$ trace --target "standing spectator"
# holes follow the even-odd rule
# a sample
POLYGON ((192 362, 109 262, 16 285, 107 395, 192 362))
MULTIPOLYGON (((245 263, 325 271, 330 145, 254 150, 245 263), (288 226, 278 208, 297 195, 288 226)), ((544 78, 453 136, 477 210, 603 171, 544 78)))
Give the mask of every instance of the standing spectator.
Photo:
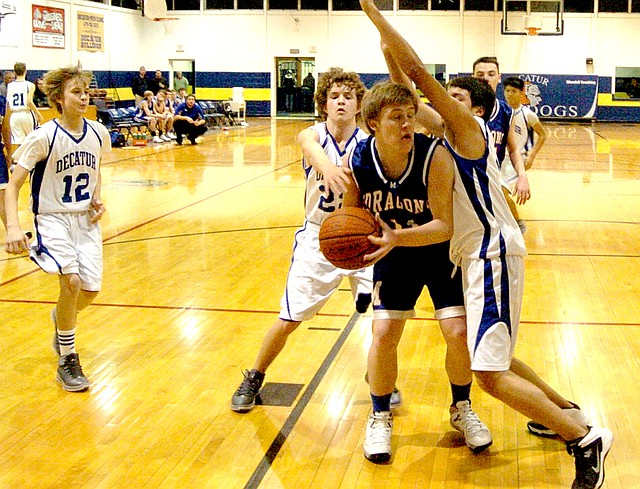
POLYGON ((632 78, 626 90, 627 94, 628 94, 629 98, 640 98, 640 84, 639 84, 637 79, 636 78, 632 78))
POLYGON ((141 66, 138 74, 134 76, 132 80, 131 87, 133 94, 135 98, 135 106, 138 107, 145 96, 145 91, 150 90, 150 80, 146 76, 146 70, 144 66, 141 66))
POLYGON ((36 107, 41 108, 48 108, 49 106, 48 99, 44 91, 44 82, 42 77, 38 77, 36 80, 34 93, 33 100, 36 107))
POLYGON ((310 71, 303 80, 303 83, 301 88, 303 101, 304 111, 307 112, 313 112, 313 98, 315 90, 315 79, 310 71))
POLYGON ((179 92, 180 89, 183 88, 187 91, 188 91, 189 83, 187 79, 183 76, 181 71, 176 71, 174 77, 173 83, 173 87, 176 92, 179 92))
POLYGON ((51 316, 55 328, 54 346, 58 355, 56 379, 66 391, 77 392, 86 390, 91 386, 83 372, 75 346, 77 313, 92 303, 101 289, 103 261, 101 229, 98 222, 106 210, 101 200, 101 183, 100 164, 103 155, 111 149, 109 132, 103 125, 84 117, 89 102, 88 87, 91 75, 74 66, 50 71, 44 76, 46 93, 61 115, 29 134, 15 154, 17 164, 6 191, 7 218, 7 235, 5 249, 8 253, 19 254, 30 249, 28 239, 20 226, 18 211, 19 191, 28 177, 31 181, 31 205, 38 237, 30 251, 30 258, 46 272, 59 277, 59 295, 51 316))
POLYGON ((2 95, 6 97, 7 93, 7 88, 8 84, 12 82, 15 78, 15 73, 12 71, 8 71, 4 73, 2 84, 1 82, 0 85, 0 95, 2 95))
POLYGON ((294 94, 296 85, 295 76, 292 70, 288 70, 284 76, 282 82, 282 86, 284 90, 285 104, 285 112, 293 112, 294 106, 294 94))
POLYGON ((199 105, 195 103, 195 96, 191 94, 186 96, 186 101, 178 106, 175 110, 174 121, 173 125, 176 136, 176 143, 181 146, 183 139, 185 134, 191 143, 197 145, 196 138, 206 132, 206 123, 203 112, 199 105))
POLYGON ((168 89, 168 83, 161 70, 156 70, 154 78, 150 80, 149 89, 156 95, 162 90, 168 89))
POLYGON ((306 76, 303 81, 303 87, 307 88, 309 90, 313 93, 315 90, 315 80, 312 73, 310 71, 306 76))
POLYGON ((42 117, 33 101, 35 84, 25 79, 27 71, 25 63, 17 62, 14 67, 16 78, 7 88, 7 103, 6 118, 9 119, 11 128, 11 143, 15 145, 21 145, 25 137, 42 121, 42 117))

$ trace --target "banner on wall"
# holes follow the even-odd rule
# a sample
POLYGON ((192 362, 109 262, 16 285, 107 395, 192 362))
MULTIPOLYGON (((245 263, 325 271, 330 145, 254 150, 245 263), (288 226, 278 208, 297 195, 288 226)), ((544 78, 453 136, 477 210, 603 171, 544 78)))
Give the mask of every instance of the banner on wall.
MULTIPOLYGON (((598 77, 594 75, 548 75, 526 74, 515 74, 509 76, 515 76, 522 79, 525 83, 525 94, 529 105, 540 117, 549 118, 594 118, 596 109, 598 89, 598 77)), ((510 75, 503 75, 502 80, 510 75)))
POLYGON ((79 51, 86 51, 95 52, 99 51, 104 52, 104 16, 100 14, 84 12, 77 12, 78 40, 78 45, 77 47, 79 51))
MULTIPOLYGON (((526 98, 523 103, 528 104, 539 117, 564 119, 568 118, 585 119, 594 118, 597 105, 598 85, 598 77, 594 75, 555 75, 515 73, 501 75, 502 81, 508 77, 519 77, 525 82, 525 92, 526 98)), ((503 99, 503 85, 498 85, 498 96, 503 99)), ((459 76, 471 76, 471 73, 460 73, 459 76)))
POLYGON ((13 47, 17 47, 20 39, 18 27, 20 24, 22 19, 20 17, 21 13, 15 0, 0 0, 0 46, 13 47))
POLYGON ((32 5, 32 45, 35 47, 58 48, 65 48, 65 24, 64 9, 36 5, 32 5))

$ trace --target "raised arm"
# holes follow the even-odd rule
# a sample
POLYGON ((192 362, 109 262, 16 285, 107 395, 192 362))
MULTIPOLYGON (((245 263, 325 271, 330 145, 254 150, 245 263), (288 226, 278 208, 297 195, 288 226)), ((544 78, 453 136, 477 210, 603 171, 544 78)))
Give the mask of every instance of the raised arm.
POLYGON ((428 73, 419 57, 402 36, 393 28, 376 7, 373 0, 360 0, 361 7, 376 27, 380 33, 382 40, 386 45, 404 73, 410 78, 429 100, 435 109, 443 118, 445 125, 445 132, 451 144, 462 156, 475 159, 480 157, 484 151, 485 142, 483 134, 472 113, 465 105, 451 97, 438 81, 428 73))
POLYGON ((418 110, 416 114, 416 120, 425 130, 429 134, 439 137, 444 137, 444 122, 441 116, 431 107, 424 102, 420 97, 418 93, 415 89, 412 81, 402 70, 399 64, 395 59, 385 42, 381 40, 381 47, 390 75, 391 80, 397 83, 401 83, 414 90, 419 101, 418 110))

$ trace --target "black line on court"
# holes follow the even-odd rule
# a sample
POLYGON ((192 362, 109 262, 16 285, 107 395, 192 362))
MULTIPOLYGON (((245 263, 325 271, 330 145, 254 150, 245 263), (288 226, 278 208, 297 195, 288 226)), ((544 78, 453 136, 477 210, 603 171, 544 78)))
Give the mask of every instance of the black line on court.
POLYGON ((354 327, 360 314, 355 312, 351 317, 347 325, 326 357, 282 427, 244 487, 246 489, 256 489, 263 479, 303 412, 334 359, 354 327))

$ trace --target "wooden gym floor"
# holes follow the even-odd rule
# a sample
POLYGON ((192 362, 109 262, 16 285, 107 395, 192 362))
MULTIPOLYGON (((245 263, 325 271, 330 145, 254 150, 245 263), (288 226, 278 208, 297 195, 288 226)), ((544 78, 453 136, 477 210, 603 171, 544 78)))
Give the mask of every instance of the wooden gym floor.
MULTIPOLYGON (((57 297, 57 279, 38 270, 28 259, 0 253, 0 299, 3 322, 0 352, 0 488, 386 488, 570 488, 574 463, 559 440, 537 438, 526 432, 526 419, 474 388, 472 397, 476 411, 492 430, 495 444, 485 453, 474 456, 448 424, 449 387, 444 370, 444 344, 427 295, 420 301, 417 318, 408 322, 400 347, 398 380, 405 402, 395 415, 392 465, 375 466, 362 456, 363 429, 370 404, 364 376, 372 316, 354 314, 348 286, 341 287, 316 319, 302 324, 268 372, 269 390, 263 404, 244 416, 229 410, 230 397, 257 353, 263 334, 276 316, 290 258, 293 233, 303 220, 303 174, 295 136, 309 121, 250 119, 248 127, 208 133, 200 145, 116 149, 103 163, 103 196, 108 212, 103 220, 105 271, 103 292, 79 318, 77 342, 84 369, 93 385, 89 393, 65 393, 54 380, 56 360, 50 346, 52 330, 49 313, 57 297)), ((550 136, 529 176, 534 198, 520 210, 527 223, 527 278, 518 355, 559 391, 581 405, 596 425, 608 426, 617 438, 607 461, 606 489, 639 488, 640 454, 640 308, 640 126, 628 124, 591 124, 545 123, 550 136)), ((30 228, 24 187, 21 221, 30 228)))

